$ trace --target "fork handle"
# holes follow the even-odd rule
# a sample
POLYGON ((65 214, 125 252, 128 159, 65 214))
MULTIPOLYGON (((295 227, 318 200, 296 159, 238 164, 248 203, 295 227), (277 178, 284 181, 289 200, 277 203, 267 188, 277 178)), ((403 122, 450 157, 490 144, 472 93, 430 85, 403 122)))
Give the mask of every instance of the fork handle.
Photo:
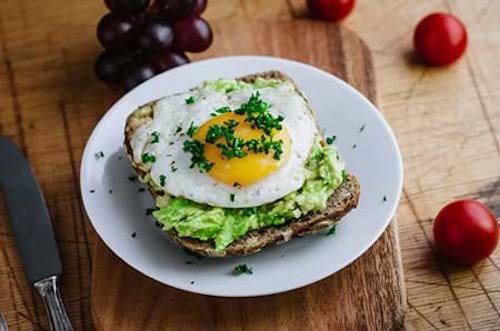
POLYGON ((44 303, 49 320, 50 329, 53 331, 73 331, 73 328, 67 314, 61 298, 58 286, 58 276, 51 276, 34 283, 34 286, 42 298, 44 303))

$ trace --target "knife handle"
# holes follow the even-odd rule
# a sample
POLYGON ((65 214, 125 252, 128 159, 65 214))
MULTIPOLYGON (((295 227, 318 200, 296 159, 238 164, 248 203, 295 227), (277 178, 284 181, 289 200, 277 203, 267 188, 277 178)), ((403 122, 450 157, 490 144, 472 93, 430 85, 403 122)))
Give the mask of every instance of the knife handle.
POLYGON ((73 328, 67 314, 61 298, 58 286, 58 276, 52 276, 34 283, 34 286, 42 298, 48 315, 50 327, 51 331, 73 331, 73 328))

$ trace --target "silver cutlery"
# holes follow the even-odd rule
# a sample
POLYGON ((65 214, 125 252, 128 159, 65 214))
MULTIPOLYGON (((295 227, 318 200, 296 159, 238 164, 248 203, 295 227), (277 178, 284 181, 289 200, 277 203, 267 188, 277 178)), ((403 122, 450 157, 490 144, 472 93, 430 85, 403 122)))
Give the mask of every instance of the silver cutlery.
POLYGON ((0 136, 0 186, 4 193, 17 247, 28 279, 33 285, 42 298, 48 315, 51 330, 60 331, 69 331, 73 330, 62 301, 58 286, 58 278, 62 272, 62 267, 49 215, 42 192, 34 176, 29 163, 22 154, 8 139, 0 136))

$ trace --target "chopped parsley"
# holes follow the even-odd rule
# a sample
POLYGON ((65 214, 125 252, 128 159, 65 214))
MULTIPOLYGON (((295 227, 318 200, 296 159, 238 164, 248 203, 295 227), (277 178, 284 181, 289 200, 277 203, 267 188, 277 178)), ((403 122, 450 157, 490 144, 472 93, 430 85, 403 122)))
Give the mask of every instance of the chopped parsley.
POLYGON ((191 122, 189 127, 187 131, 188 132, 186 132, 189 137, 193 137, 196 132, 198 128, 195 126, 194 126, 193 122, 191 122))
POLYGON ((230 195, 230 201, 233 202, 235 201, 235 195, 236 194, 232 193, 230 195))
POLYGON ((162 186, 163 187, 165 186, 166 176, 163 174, 162 173, 159 177, 161 187, 162 186))
MULTIPOLYGON (((252 94, 248 102, 242 104, 239 109, 233 110, 237 115, 245 115, 245 122, 249 123, 252 129, 260 129, 263 133, 260 139, 251 139, 247 141, 241 138, 235 136, 236 127, 241 123, 232 119, 227 120, 220 124, 209 125, 203 142, 195 139, 185 141, 183 145, 183 150, 192 154, 190 168, 197 166, 201 172, 210 171, 214 164, 209 162, 204 155, 205 147, 204 143, 213 144, 220 150, 222 156, 230 160, 234 158, 242 158, 248 155, 248 152, 269 154, 272 153, 275 160, 280 160, 284 152, 282 147, 283 143, 282 139, 276 140, 272 139, 274 130, 282 130, 282 126, 281 122, 285 119, 281 116, 274 116, 268 111, 272 106, 262 100, 258 91, 252 94)), ((192 122, 186 134, 192 138, 195 134, 197 129, 192 122)), ((221 114, 233 111, 226 105, 214 111, 221 114)))
POLYGON ((181 126, 177 126, 175 134, 176 132, 176 134, 182 131, 182 127, 181 126))
POLYGON ((159 142, 159 138, 160 134, 158 131, 154 131, 154 133, 153 131, 151 135, 152 137, 152 138, 150 142, 151 143, 157 143, 159 142))
POLYGON ((241 264, 236 266, 235 265, 233 272, 235 275, 248 274, 248 275, 253 274, 253 272, 252 268, 250 268, 245 264, 241 264))
POLYGON ((240 123, 236 121, 231 119, 232 120, 225 121, 221 124, 216 124, 209 127, 206 134, 205 141, 208 143, 213 144, 217 142, 220 138, 224 138, 223 142, 220 142, 215 145, 220 149, 223 156, 230 160, 235 157, 241 158, 246 156, 247 154, 243 149, 245 143, 243 139, 235 137, 235 127, 240 123))
POLYGON ((221 107, 215 110, 215 112, 221 114, 229 112, 231 112, 231 109, 227 106, 223 106, 225 107, 221 107))
POLYGON ((207 172, 211 170, 214 164, 208 161, 204 155, 204 144, 203 144, 197 140, 186 140, 183 144, 183 151, 188 152, 192 154, 190 168, 197 166, 200 172, 207 172))
POLYGON ((147 208, 145 212, 147 216, 148 215, 152 215, 153 212, 156 211, 156 208, 147 208))
POLYGON ((328 145, 331 145, 334 141, 335 143, 336 137, 335 135, 334 135, 330 137, 328 137, 327 136, 326 141, 328 145))
POLYGON ((186 104, 194 104, 195 102, 195 98, 194 100, 193 96, 188 97, 190 98, 185 99, 186 104))
POLYGON ((145 163, 154 163, 156 161, 156 157, 153 155, 148 153, 144 153, 142 156, 142 162, 145 163))
POLYGON ((342 180, 345 181, 347 180, 347 172, 343 169, 341 173, 342 177, 342 180))
POLYGON ((328 231, 326 234, 327 236, 332 235, 336 233, 336 225, 333 225, 328 231))
POLYGON ((146 189, 144 188, 140 188, 136 191, 141 192, 145 192, 146 189))
POLYGON ((241 105, 240 108, 233 111, 237 114, 242 115, 246 115, 245 121, 250 123, 253 129, 256 127, 264 131, 267 135, 271 134, 273 129, 279 130, 283 129, 281 123, 284 119, 284 117, 280 115, 275 117, 268 111, 271 107, 271 105, 263 101, 260 97, 260 93, 258 91, 252 94, 248 102, 241 105))
POLYGON ((176 167, 172 165, 171 168, 171 172, 175 172, 179 169, 177 168, 176 167))
POLYGON ((128 177, 128 180, 131 181, 135 181, 137 178, 138 177, 132 175, 128 177))

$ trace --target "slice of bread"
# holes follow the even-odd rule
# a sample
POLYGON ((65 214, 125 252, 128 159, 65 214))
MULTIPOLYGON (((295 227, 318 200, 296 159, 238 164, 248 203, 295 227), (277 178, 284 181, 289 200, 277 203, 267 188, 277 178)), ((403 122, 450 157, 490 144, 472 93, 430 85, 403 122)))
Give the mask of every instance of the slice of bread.
MULTIPOLYGON (((258 251, 265 247, 280 244, 288 241, 292 238, 312 234, 334 225, 351 210, 357 206, 360 194, 359 183, 353 175, 348 174, 345 181, 334 192, 330 197, 324 211, 307 214, 298 219, 291 220, 285 224, 278 226, 271 226, 249 232, 241 238, 233 242, 222 252, 216 252, 213 241, 206 241, 185 237, 180 237, 175 230, 167 232, 171 239, 179 245, 197 254, 214 257, 221 257, 231 255, 247 255, 258 251)), ((131 114, 127 120, 125 131, 125 148, 134 168, 142 178, 147 175, 147 169, 133 161, 130 141, 136 129, 148 121, 152 121, 154 101, 143 107, 141 111, 137 111, 131 114)), ((266 79, 275 79, 292 82, 298 94, 304 96, 289 77, 277 70, 244 76, 236 79, 245 82, 253 82, 259 77, 266 79)), ((151 193, 155 196, 159 193, 150 188, 151 193)))

